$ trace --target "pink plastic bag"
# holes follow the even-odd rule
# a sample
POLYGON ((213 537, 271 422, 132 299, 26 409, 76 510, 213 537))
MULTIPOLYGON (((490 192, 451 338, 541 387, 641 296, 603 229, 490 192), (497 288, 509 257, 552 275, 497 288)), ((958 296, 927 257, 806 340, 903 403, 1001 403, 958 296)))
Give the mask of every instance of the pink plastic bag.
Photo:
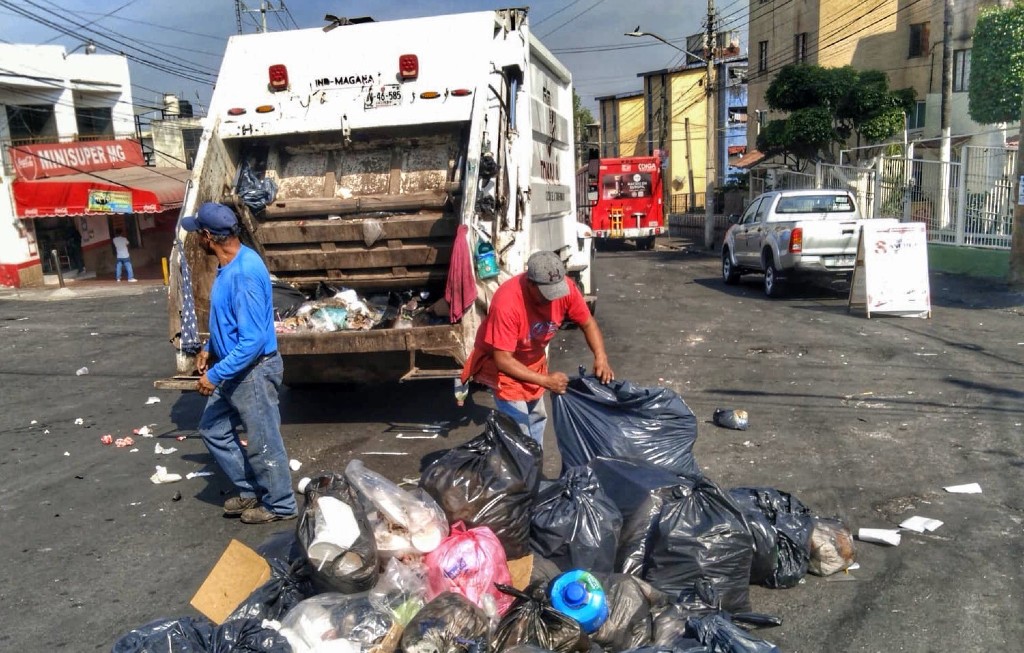
POLYGON ((511 585, 512 581, 503 546, 491 529, 487 527, 480 527, 467 530, 461 521, 451 525, 451 532, 435 550, 425 556, 424 561, 427 567, 428 601, 445 592, 459 593, 487 612, 496 607, 498 615, 505 613, 514 599, 496 588, 495 583, 511 585))

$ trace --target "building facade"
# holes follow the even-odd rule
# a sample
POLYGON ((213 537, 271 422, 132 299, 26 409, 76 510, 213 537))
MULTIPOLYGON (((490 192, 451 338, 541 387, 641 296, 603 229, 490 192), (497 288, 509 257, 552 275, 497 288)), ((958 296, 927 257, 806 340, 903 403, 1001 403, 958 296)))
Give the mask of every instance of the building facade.
POLYGON ((646 135, 644 109, 644 91, 637 91, 608 96, 596 97, 599 107, 599 118, 601 130, 599 151, 602 158, 645 156, 650 154, 646 135))
POLYGON ((137 267, 158 261, 167 254, 188 170, 146 167, 136 129, 128 64, 125 56, 69 51, 59 45, 0 44, 0 285, 21 287, 43 284, 45 274, 66 271, 74 275, 83 267, 89 276, 113 276, 115 257, 111 240, 117 230, 123 232, 131 244, 133 262, 137 267))
MULTIPOLYGON (((829 67, 851 66, 859 70, 880 70, 887 74, 891 88, 914 88, 917 98, 915 110, 908 116, 908 138, 934 150, 940 134, 944 3, 939 0, 888 0, 871 5, 845 0, 802 0, 798 3, 779 0, 749 0, 749 36, 751 64, 748 71, 750 120, 748 130, 748 142, 755 143, 760 127, 770 119, 783 117, 770 112, 765 101, 765 92, 779 69, 788 64, 804 63, 829 67)), ((953 22, 953 83, 951 132, 962 142, 985 146, 1005 144, 1006 135, 971 121, 968 112, 968 92, 972 37, 979 9, 997 3, 991 0, 966 0, 957 4, 953 22)))

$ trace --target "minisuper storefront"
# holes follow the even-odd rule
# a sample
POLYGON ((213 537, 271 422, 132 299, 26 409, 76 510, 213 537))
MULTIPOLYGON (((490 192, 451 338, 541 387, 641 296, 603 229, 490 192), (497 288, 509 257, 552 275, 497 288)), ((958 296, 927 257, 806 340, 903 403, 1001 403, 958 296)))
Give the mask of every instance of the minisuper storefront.
POLYGON ((12 146, 9 151, 16 175, 11 188, 14 213, 26 244, 27 260, 17 263, 0 261, 0 284, 17 286, 42 284, 43 275, 55 273, 57 268, 72 274, 84 266, 84 278, 113 279, 116 257, 111 241, 118 231, 128 238, 133 266, 137 269, 159 268, 160 260, 170 252, 177 218, 191 171, 179 168, 146 166, 140 144, 130 139, 12 146))

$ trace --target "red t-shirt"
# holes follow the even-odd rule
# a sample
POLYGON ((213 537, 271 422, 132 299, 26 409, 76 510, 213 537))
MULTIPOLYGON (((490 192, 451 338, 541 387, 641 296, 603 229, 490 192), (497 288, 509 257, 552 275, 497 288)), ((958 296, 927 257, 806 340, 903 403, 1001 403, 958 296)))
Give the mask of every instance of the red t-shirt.
POLYGON ((494 295, 487 315, 478 329, 473 353, 467 362, 463 374, 464 380, 470 378, 494 389, 498 398, 510 401, 539 399, 545 389, 535 384, 522 382, 498 371, 493 358, 493 350, 512 352, 514 358, 536 373, 547 374, 546 347, 566 318, 580 325, 590 320, 591 315, 582 294, 571 279, 567 279, 569 294, 553 302, 538 304, 531 300, 525 286, 528 282, 524 272, 501 285, 494 295))

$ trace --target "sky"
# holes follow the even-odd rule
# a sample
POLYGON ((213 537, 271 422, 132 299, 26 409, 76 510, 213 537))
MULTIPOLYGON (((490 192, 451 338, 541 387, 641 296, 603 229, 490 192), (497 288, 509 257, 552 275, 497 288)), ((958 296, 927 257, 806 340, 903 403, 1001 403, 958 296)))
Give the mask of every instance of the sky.
MULTIPOLYGON (((134 103, 138 106, 160 107, 164 93, 174 93, 200 107, 207 106, 228 36, 238 33, 233 0, 0 0, 0 42, 65 45, 69 50, 92 39, 100 52, 125 52, 148 62, 130 61, 134 103)), ((679 64, 682 53, 654 39, 623 36, 639 26, 642 31, 654 32, 683 48, 685 36, 702 31, 708 4, 702 0, 541 0, 528 6, 533 33, 572 71, 576 89, 586 106, 597 116, 596 97, 640 90, 643 82, 636 74, 679 64)), ((371 16, 377 21, 493 9, 516 5, 475 0, 369 1, 284 0, 289 13, 268 13, 268 29, 322 27, 325 13, 348 17, 371 16)), ((720 28, 740 30, 745 51, 747 0, 719 0, 717 10, 724 23, 720 28)), ((243 14, 243 33, 258 31, 259 14, 243 14)), ((260 0, 243 0, 248 9, 258 9, 260 0)), ((280 6, 280 0, 271 0, 274 7, 280 6)))

